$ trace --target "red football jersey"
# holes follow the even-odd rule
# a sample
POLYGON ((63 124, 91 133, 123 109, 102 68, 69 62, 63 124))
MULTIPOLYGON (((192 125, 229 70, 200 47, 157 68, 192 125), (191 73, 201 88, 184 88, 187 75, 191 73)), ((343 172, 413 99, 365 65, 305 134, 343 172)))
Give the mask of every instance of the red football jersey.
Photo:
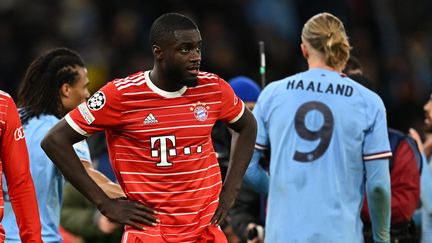
MULTIPOLYGON (((11 97, 6 93, 0 90, 0 172, 5 174, 6 181, 10 200, 16 217, 22 242, 42 242, 41 235, 41 228, 37 202, 33 181, 30 173, 28 153, 23 130, 15 104, 11 97)), ((3 218, 4 208, 3 209, 4 202, 3 193, 0 196, 0 219, 3 218)), ((5 232, 0 224, 0 242, 4 242, 5 232)))
POLYGON ((221 178, 219 166, 211 141, 211 129, 218 119, 230 124, 238 120, 243 114, 245 108, 243 103, 235 94, 227 82, 212 73, 200 72, 198 76, 198 85, 194 87, 185 87, 175 92, 167 92, 156 87, 149 78, 149 70, 110 82, 94 94, 87 102, 80 105, 65 117, 68 124, 81 134, 86 135, 102 130, 106 130, 107 140, 111 162, 118 180, 129 199, 139 201, 150 206, 158 211, 161 223, 155 227, 146 227, 142 233, 126 226, 126 235, 132 235, 157 242, 161 240, 176 242, 195 241, 205 231, 217 207, 221 188, 221 178))

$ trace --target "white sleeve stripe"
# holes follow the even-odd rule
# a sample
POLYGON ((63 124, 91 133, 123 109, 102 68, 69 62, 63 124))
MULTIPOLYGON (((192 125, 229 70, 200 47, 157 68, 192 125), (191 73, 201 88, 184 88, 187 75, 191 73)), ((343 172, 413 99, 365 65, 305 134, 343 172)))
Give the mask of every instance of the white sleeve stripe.
POLYGON ((255 149, 260 150, 268 150, 268 147, 262 146, 264 145, 255 144, 255 149))
POLYGON ((72 118, 71 118, 69 114, 68 113, 65 117, 65 120, 75 131, 84 136, 90 136, 90 134, 89 134, 79 127, 72 118))
POLYGON ((230 124, 234 123, 240 119, 244 113, 245 107, 244 102, 239 99, 242 103, 242 109, 240 113, 233 119, 230 121, 229 122, 230 124))
POLYGON ((386 152, 376 153, 371 155, 367 155, 363 156, 363 160, 367 161, 372 160, 382 159, 391 157, 392 156, 392 152, 388 151, 386 152))

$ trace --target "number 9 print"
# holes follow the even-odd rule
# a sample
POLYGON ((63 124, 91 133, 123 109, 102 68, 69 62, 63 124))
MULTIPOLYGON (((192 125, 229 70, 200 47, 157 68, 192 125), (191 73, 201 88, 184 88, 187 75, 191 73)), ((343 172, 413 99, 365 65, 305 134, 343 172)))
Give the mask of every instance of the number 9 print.
POLYGON ((293 159, 300 162, 311 162, 321 157, 326 151, 332 138, 334 122, 333 115, 331 111, 328 106, 321 102, 314 101, 308 102, 300 106, 295 115, 295 129, 298 135, 302 138, 309 141, 315 141, 319 139, 321 140, 315 149, 309 152, 300 152, 296 150, 293 159), (323 125, 318 130, 314 131, 307 128, 305 122, 305 118, 308 112, 312 111, 315 110, 321 113, 324 119, 323 125))

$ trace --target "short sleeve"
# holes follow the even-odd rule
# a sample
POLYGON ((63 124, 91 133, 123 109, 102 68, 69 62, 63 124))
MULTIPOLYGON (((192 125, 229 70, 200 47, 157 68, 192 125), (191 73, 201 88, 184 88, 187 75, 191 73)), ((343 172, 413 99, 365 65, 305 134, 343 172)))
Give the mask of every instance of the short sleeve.
POLYGON ((120 125, 122 114, 120 108, 120 94, 112 81, 93 94, 88 101, 81 104, 65 116, 65 119, 70 126, 76 131, 81 134, 87 136, 96 132, 116 127, 120 125))
POLYGON ((86 140, 83 140, 73 145, 74 149, 81 161, 85 161, 91 163, 91 160, 89 148, 87 143, 86 140))
POLYGON ((265 109, 264 109, 266 102, 266 93, 267 95, 266 88, 260 95, 256 104, 253 110, 253 113, 257 122, 257 135, 255 148, 260 150, 264 150, 268 149, 269 140, 268 135, 268 133, 265 118, 265 113, 264 115, 265 109))
POLYGON ((370 99, 375 102, 369 106, 370 111, 367 111, 370 127, 366 130, 364 142, 363 147, 363 160, 366 161, 372 160, 389 158, 392 154, 390 148, 387 129, 387 125, 386 114, 384 105, 382 101, 378 96, 374 99, 370 99))
POLYGON ((220 78, 221 96, 221 108, 220 115, 219 119, 226 123, 234 123, 239 119, 240 119, 244 112, 245 107, 243 102, 240 98, 236 96, 230 85, 224 80, 220 78))

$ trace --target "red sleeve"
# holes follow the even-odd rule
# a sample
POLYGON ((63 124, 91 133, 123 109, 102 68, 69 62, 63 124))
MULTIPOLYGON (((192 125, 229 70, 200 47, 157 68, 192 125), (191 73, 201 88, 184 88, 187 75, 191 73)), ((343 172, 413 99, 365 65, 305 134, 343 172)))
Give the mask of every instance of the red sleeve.
POLYGON ((233 123, 237 121, 243 115, 245 107, 243 101, 237 96, 235 94, 231 87, 225 80, 221 79, 220 78, 221 96, 221 103, 222 101, 221 107, 221 111, 219 119, 223 121, 225 123, 233 123))
MULTIPOLYGON (((396 224, 408 221, 412 216, 418 205, 420 192, 420 175, 416 157, 411 147, 406 140, 401 140, 394 156, 394 161, 390 176, 391 176, 391 223, 396 224)), ((370 220, 367 209, 367 203, 365 200, 365 205, 362 210, 362 216, 366 218, 370 223, 370 220)))
POLYGON ((371 223, 370 217, 369 215, 367 199, 366 194, 364 197, 364 201, 363 206, 361 210, 361 218, 365 221, 369 223, 371 223))
POLYGON ((120 105, 120 94, 112 81, 95 93, 92 95, 87 102, 81 104, 64 117, 65 119, 72 128, 82 135, 87 135, 110 128, 117 126, 121 121, 122 112, 120 105))
POLYGON ((396 151, 396 155, 394 158, 394 164, 391 173, 391 184, 392 196, 391 200, 392 224, 404 222, 410 219, 418 205, 420 190, 420 174, 415 155, 410 145, 404 140, 402 140, 396 151))
POLYGON ((41 227, 36 196, 33 181, 30 172, 28 154, 23 131, 16 108, 15 104, 11 98, 8 103, 5 118, 4 129, 2 133, 1 144, 1 156, 2 164, 7 184, 10 199, 16 218, 22 242, 42 242, 41 235, 41 227))

